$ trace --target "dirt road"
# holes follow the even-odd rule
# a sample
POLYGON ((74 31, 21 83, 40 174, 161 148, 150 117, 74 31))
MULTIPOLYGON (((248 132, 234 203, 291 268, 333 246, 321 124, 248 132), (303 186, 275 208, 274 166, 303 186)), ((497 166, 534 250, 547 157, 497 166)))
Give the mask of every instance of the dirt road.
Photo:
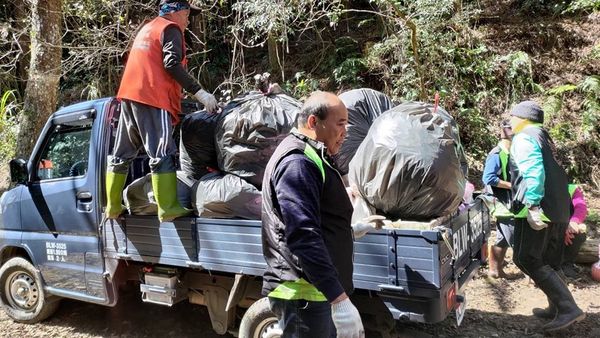
MULTIPOLYGON (((212 331, 207 309, 203 307, 182 303, 170 308, 141 302, 136 292, 125 293, 117 306, 110 308, 75 301, 65 300, 56 314, 45 322, 34 325, 16 324, 0 311, 0 337, 59 337, 80 338, 103 337, 197 337, 205 338, 234 337, 230 335, 220 337, 212 331)), ((467 312, 461 326, 457 327, 453 316, 440 323, 431 325, 413 324, 398 324, 398 337, 543 337, 535 329, 544 322, 531 317, 531 307, 546 306, 545 299, 541 291, 537 289, 524 278, 513 281, 495 280, 487 278, 482 272, 469 284, 467 292, 467 312)), ((587 318, 584 322, 576 324, 567 334, 571 337, 600 337, 600 284, 588 278, 589 268, 582 273, 582 279, 569 284, 580 307, 587 312, 587 318)), ((508 267, 508 271, 517 271, 512 263, 508 267)))

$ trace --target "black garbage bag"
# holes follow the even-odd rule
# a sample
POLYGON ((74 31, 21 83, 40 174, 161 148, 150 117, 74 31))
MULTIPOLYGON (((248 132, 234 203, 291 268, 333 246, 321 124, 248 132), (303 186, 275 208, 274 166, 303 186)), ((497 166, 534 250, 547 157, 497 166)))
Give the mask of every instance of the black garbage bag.
POLYGON ((386 112, 375 120, 368 133, 350 164, 349 180, 355 185, 363 199, 380 213, 391 219, 429 219, 446 215, 456 210, 463 197, 466 181, 461 162, 464 157, 456 123, 446 111, 439 107, 435 111, 432 105, 416 102, 408 102, 400 105, 386 112))
POLYGON ((387 95, 369 88, 353 89, 338 95, 348 110, 348 118, 347 133, 344 142, 335 158, 336 164, 342 175, 347 175, 349 168, 349 164, 356 151, 366 136, 370 127, 375 119, 386 111, 392 108, 393 104, 391 100, 387 95))
POLYGON ((201 178, 193 187, 194 194, 192 195, 195 213, 199 216, 211 218, 231 218, 260 219, 262 202, 261 192, 255 187, 237 176, 229 174, 216 173, 210 173, 201 178))
POLYGON ((217 128, 216 141, 219 166, 222 171, 234 174, 241 177, 260 189, 265 168, 276 147, 289 133, 295 124, 298 113, 301 107, 301 103, 293 98, 284 94, 277 94, 265 95, 259 92, 250 92, 231 101, 224 109, 220 116, 217 128))
MULTIPOLYGON (((123 196, 124 203, 130 214, 135 215, 157 215, 158 209, 152 188, 151 173, 135 180, 124 189, 123 196)), ((192 205, 192 199, 191 190, 196 181, 181 171, 177 171, 177 197, 181 206, 186 208, 191 209, 192 205)))
POLYGON ((197 180, 209 172, 209 168, 218 169, 217 154, 215 146, 215 131, 219 117, 218 114, 210 114, 205 111, 198 111, 185 116, 182 120, 181 124, 180 139, 180 162, 181 170, 190 176, 197 180))

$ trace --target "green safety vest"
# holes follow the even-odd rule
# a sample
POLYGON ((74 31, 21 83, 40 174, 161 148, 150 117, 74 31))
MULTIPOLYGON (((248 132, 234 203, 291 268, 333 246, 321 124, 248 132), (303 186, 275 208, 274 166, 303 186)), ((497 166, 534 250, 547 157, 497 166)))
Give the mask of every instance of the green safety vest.
MULTIPOLYGON (((575 191, 578 187, 578 185, 574 184, 569 184, 568 186, 568 190, 570 198, 572 199, 575 191)), ((514 216, 517 218, 526 218, 527 216, 527 208, 524 207, 517 215, 514 216)), ((550 222, 550 221, 543 213, 542 215, 542 220, 546 222, 550 222)))
POLYGON ((569 184, 568 187, 568 191, 571 198, 572 200, 575 191, 578 187, 578 185, 574 184, 569 184))
MULTIPOLYGON (((508 171, 509 153, 507 150, 500 146, 499 159, 500 159, 501 171, 502 181, 508 181, 508 171)), ((496 200, 493 206, 492 215, 497 218, 502 218, 515 217, 503 203, 496 200)))

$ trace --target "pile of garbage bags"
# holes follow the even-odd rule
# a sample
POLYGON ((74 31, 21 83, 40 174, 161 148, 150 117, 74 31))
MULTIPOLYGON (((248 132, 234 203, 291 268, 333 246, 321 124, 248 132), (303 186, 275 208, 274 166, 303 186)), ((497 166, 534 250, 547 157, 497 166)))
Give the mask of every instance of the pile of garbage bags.
MULTIPOLYGON (((358 209, 385 216, 390 219, 429 219, 445 215, 457 210, 465 191, 466 177, 466 161, 460 141, 456 122, 443 108, 420 102, 406 102, 395 107, 391 99, 384 94, 370 89, 357 89, 341 94, 340 98, 348 109, 349 117, 346 139, 334 160, 342 175, 348 174, 350 184, 355 187, 360 201, 358 209)), ((301 103, 286 94, 265 94, 258 90, 235 98, 225 106, 220 114, 212 114, 202 111, 190 114, 182 119, 180 135, 180 158, 181 170, 178 174, 178 198, 182 206, 193 209, 198 217, 260 219, 262 180, 267 163, 278 145, 295 126, 301 103)), ((157 208, 153 196, 150 175, 133 182, 123 193, 127 206, 131 214, 156 215, 157 208)))
POLYGON ((378 214, 384 215, 390 219, 429 219, 446 215, 456 210, 462 200, 466 182, 466 163, 463 149, 461 145, 456 122, 443 108, 419 102, 407 102, 387 111, 375 119, 363 141, 358 148, 349 165, 349 181, 355 186, 363 200, 378 214))
MULTIPOLYGON (((285 94, 265 94, 259 91, 254 91, 238 97, 227 104, 219 114, 210 114, 205 111, 198 111, 185 116, 181 123, 179 148, 181 172, 178 172, 178 198, 182 206, 193 209, 195 214, 202 217, 260 219, 261 205, 261 187, 265 168, 272 154, 281 141, 287 136, 295 125, 296 119, 301 106, 300 102, 285 94)), ((131 214, 146 215, 156 215, 157 207, 152 191, 150 175, 138 179, 126 188, 124 195, 125 203, 131 214)))

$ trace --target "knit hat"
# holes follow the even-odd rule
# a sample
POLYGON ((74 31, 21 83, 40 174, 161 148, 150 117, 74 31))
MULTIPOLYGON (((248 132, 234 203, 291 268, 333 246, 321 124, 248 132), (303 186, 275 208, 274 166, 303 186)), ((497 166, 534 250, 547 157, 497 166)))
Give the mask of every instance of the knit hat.
POLYGON ((162 16, 182 10, 189 9, 190 11, 190 17, 201 13, 201 9, 198 7, 192 4, 187 0, 160 0, 159 5, 159 15, 162 16))
POLYGON ((523 101, 513 107, 510 114, 513 116, 519 117, 537 123, 543 123, 544 119, 544 113, 542 109, 536 102, 532 101, 523 101))

